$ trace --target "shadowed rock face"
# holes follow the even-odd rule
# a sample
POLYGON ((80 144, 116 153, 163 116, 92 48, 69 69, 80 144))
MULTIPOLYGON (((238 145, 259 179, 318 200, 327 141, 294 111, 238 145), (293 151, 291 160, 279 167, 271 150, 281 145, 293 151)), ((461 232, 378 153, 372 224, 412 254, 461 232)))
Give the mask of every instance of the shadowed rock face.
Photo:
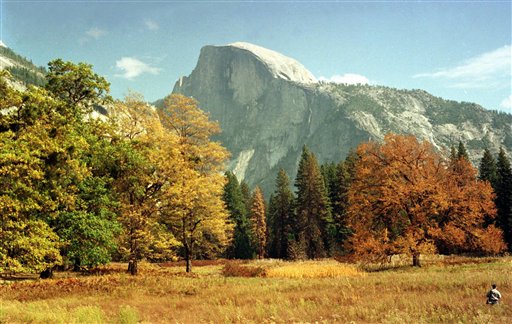
POLYGON ((199 101, 201 108, 209 113, 212 120, 218 120, 223 131, 217 138, 233 155, 228 169, 234 171, 239 179, 243 179, 251 186, 260 185, 267 195, 273 190, 274 180, 280 168, 284 168, 292 179, 295 177, 302 146, 307 145, 317 156, 320 162, 339 161, 344 158, 350 149, 369 139, 382 139, 387 132, 414 134, 420 139, 428 140, 441 150, 451 146, 461 140, 465 143, 473 161, 479 160, 485 146, 496 152, 502 144, 510 153, 512 146, 512 115, 488 111, 477 105, 443 100, 420 90, 407 91, 373 86, 320 83, 299 63, 278 53, 246 43, 237 43, 226 46, 207 46, 202 49, 197 65, 190 76, 179 78, 172 92, 190 96, 199 101))

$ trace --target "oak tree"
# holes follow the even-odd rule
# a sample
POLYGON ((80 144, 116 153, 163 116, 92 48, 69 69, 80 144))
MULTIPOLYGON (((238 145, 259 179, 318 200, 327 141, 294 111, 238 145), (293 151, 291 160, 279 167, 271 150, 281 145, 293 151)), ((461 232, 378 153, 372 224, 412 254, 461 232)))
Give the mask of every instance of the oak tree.
POLYGON ((492 225, 485 227, 485 217, 493 217, 495 213, 492 190, 488 183, 480 181, 476 178, 476 171, 465 158, 458 159, 454 167, 449 166, 428 142, 419 143, 414 136, 407 136, 387 134, 382 144, 374 142, 363 143, 358 148, 359 161, 356 166, 355 178, 349 190, 348 224, 354 232, 345 245, 357 256, 378 259, 383 259, 392 254, 404 254, 412 256, 414 265, 419 265, 419 255, 439 252, 466 252, 497 253, 503 250, 501 232, 492 225))
POLYGON ((164 99, 164 106, 158 113, 163 127, 171 132, 176 138, 176 151, 177 163, 170 169, 164 168, 165 172, 174 172, 178 168, 175 177, 165 177, 169 182, 164 188, 165 192, 159 209, 162 221, 182 244, 186 263, 186 271, 191 272, 196 245, 215 245, 220 249, 225 248, 230 240, 232 228, 222 198, 224 183, 224 178, 221 173, 229 153, 220 144, 211 140, 211 136, 217 134, 220 130, 218 123, 209 120, 207 115, 198 107, 198 103, 193 99, 180 95, 174 94, 164 99))

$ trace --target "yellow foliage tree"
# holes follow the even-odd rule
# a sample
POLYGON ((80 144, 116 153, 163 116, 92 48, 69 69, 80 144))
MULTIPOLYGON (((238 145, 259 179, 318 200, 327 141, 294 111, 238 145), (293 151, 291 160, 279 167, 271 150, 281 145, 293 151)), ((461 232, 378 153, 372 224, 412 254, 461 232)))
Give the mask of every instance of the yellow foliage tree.
POLYGON ((191 272, 195 249, 199 245, 211 245, 223 248, 229 243, 232 226, 228 220, 228 215, 222 200, 223 188, 225 180, 221 173, 228 155, 227 151, 218 143, 209 138, 220 131, 218 123, 209 121, 207 115, 199 109, 197 102, 193 99, 180 95, 173 94, 164 100, 164 108, 158 111, 162 125, 176 137, 176 144, 174 148, 177 152, 177 162, 171 165, 160 160, 161 172, 168 181, 164 189, 164 194, 159 208, 161 221, 166 225, 183 246, 187 272, 191 272))
POLYGON ((158 222, 159 208, 162 197, 163 189, 168 179, 162 173, 163 166, 158 164, 165 160, 166 164, 174 166, 179 161, 173 157, 176 155, 175 138, 162 128, 156 111, 145 102, 142 96, 135 93, 130 93, 123 102, 118 102, 114 105, 111 115, 114 130, 112 134, 112 153, 104 159, 110 159, 110 173, 115 175, 114 185, 120 204, 119 222, 122 224, 123 230, 119 238, 122 254, 126 255, 130 261, 128 271, 135 276, 138 270, 137 264, 139 260, 146 257, 151 258, 155 253, 172 255, 171 250, 179 244, 172 235, 166 232, 158 222))

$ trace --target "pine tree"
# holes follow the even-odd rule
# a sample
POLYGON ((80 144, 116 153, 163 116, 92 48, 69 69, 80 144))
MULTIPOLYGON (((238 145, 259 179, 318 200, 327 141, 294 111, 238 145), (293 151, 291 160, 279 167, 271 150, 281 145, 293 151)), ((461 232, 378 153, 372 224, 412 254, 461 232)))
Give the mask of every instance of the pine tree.
POLYGON ((289 258, 288 251, 290 236, 293 235, 292 230, 292 226, 294 198, 293 193, 290 188, 290 182, 285 170, 281 168, 276 179, 276 188, 270 199, 269 205, 269 226, 270 230, 269 255, 271 257, 285 259, 289 258))
POLYGON ((497 160, 497 170, 496 193, 497 194, 496 201, 496 206, 498 211, 497 222, 499 227, 504 231, 505 241, 507 242, 509 250, 512 250, 512 170, 510 161, 506 155, 504 150, 501 147, 497 160))
POLYGON ((450 153, 449 158, 450 163, 454 163, 458 160, 458 156, 457 149, 453 144, 450 149, 450 153))
POLYGON ((357 150, 351 148, 347 156, 343 162, 343 165, 347 174, 347 179, 349 185, 355 177, 356 170, 356 166, 360 158, 359 157, 357 153, 357 150))
POLYGON ((496 188, 497 174, 497 168, 496 161, 488 149, 486 148, 484 151, 482 158, 480 162, 479 171, 479 179, 487 181, 493 186, 491 187, 496 188))
POLYGON ((295 183, 297 190, 295 239, 294 243, 301 257, 304 255, 309 258, 319 258, 328 256, 333 237, 331 211, 323 178, 315 156, 304 146, 295 183))
POLYGON ((248 184, 243 180, 240 183, 240 188, 242 193, 243 201, 246 207, 247 212, 249 212, 251 208, 251 202, 252 196, 251 191, 248 184))
POLYGON ((223 198, 232 223, 234 224, 233 240, 227 250, 227 255, 229 258, 242 259, 249 259, 253 257, 254 253, 254 249, 251 242, 251 229, 250 222, 248 218, 248 213, 241 188, 241 187, 236 177, 233 173, 228 171, 225 175, 227 180, 224 189, 223 198))
POLYGON ((458 147, 457 150, 457 158, 459 159, 463 158, 468 161, 470 161, 469 158, 469 156, 465 146, 462 141, 459 141, 458 147))
POLYGON ((262 191, 259 187, 256 187, 253 194, 252 198, 251 217, 253 237, 254 242, 253 244, 256 248, 257 255, 258 259, 263 259, 265 255, 267 235, 266 216, 266 212, 265 203, 262 191))
POLYGON ((336 238, 337 246, 341 248, 343 253, 343 242, 347 239, 351 232, 347 225, 346 216, 347 218, 348 198, 348 191, 350 187, 351 177, 348 166, 350 166, 350 161, 348 164, 346 160, 337 165, 336 174, 336 182, 335 193, 332 199, 333 219, 336 230, 336 238))
POLYGON ((341 162, 337 165, 332 163, 322 165, 322 172, 328 193, 329 201, 332 211, 333 224, 335 232, 334 237, 336 244, 332 247, 338 249, 337 253, 342 252, 342 242, 346 239, 350 232, 346 225, 345 219, 348 200, 347 194, 350 181, 350 175, 347 169, 346 165, 354 166, 351 162, 355 163, 354 155, 347 156, 347 162, 341 162))

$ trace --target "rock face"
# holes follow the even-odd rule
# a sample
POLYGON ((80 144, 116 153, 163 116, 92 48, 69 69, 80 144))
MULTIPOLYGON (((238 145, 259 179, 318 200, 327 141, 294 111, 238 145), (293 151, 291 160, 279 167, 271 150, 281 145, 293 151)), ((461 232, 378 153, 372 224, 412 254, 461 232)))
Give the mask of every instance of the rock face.
POLYGON ((488 111, 476 104, 452 102, 435 97, 421 90, 406 91, 377 86, 357 85, 343 85, 316 81, 313 75, 297 61, 270 50, 246 43, 236 43, 225 46, 207 46, 202 49, 197 65, 190 76, 181 78, 176 82, 173 92, 190 96, 198 100, 201 108, 210 114, 211 119, 218 120, 223 131, 217 139, 232 153, 229 169, 251 186, 260 185, 267 194, 273 190, 274 180, 280 168, 284 168, 293 180, 296 174, 302 146, 307 145, 317 156, 320 162, 337 162, 362 141, 382 139, 386 133, 415 134, 418 138, 428 140, 441 150, 448 148, 462 140, 466 145, 473 162, 478 162, 485 146, 496 152, 503 145, 508 152, 512 152, 512 115, 488 111))

